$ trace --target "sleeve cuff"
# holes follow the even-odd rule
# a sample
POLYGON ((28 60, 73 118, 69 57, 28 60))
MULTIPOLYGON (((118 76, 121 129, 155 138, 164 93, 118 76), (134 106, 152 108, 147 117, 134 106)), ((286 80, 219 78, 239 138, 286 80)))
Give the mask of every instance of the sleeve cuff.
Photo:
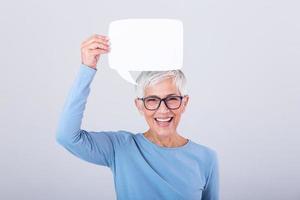
POLYGON ((79 74, 86 79, 92 79, 95 75, 97 71, 97 69, 95 69, 84 64, 81 64, 80 67, 80 72, 79 74))
POLYGON ((88 68, 88 69, 92 69, 93 71, 97 71, 97 69, 84 64, 81 64, 81 67, 88 68))

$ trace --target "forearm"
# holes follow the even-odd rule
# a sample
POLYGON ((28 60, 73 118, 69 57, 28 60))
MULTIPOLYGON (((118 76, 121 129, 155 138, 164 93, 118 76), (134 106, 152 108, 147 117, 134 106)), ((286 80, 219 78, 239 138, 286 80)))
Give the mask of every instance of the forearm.
POLYGON ((97 70, 82 64, 81 64, 76 78, 75 79, 69 92, 61 113, 56 134, 56 138, 58 142, 63 143, 71 143, 75 141, 81 127, 82 120, 84 111, 88 96, 90 92, 90 85, 97 70))

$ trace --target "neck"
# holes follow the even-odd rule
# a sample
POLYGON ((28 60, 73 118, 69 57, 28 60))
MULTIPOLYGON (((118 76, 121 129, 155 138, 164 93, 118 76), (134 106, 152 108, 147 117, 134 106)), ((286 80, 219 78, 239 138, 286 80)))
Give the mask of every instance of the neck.
POLYGON ((171 134, 167 136, 160 136, 157 134, 149 130, 144 133, 144 136, 154 143, 160 146, 165 147, 179 147, 185 145, 188 141, 187 139, 181 136, 175 132, 174 134, 171 134))

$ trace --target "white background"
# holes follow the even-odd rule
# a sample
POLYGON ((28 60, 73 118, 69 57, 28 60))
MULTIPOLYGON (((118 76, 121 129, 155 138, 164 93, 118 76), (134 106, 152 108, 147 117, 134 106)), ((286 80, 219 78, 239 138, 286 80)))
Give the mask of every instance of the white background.
MULTIPOLYGON (((147 1, 83 1, 79 3, 75 1, 11 1, 1 2, 0 11, 1 15, 0 48, 1 64, 0 83, 0 119, 1 123, 0 158, 0 199, 46 200, 73 199, 115 199, 113 179, 110 169, 85 162, 72 155, 55 142, 55 133, 60 112, 71 85, 79 69, 80 61, 80 43, 94 33, 107 34, 109 23, 114 20, 133 17, 169 18, 182 19, 184 27, 184 71, 188 79, 190 103, 182 119, 179 131, 182 135, 196 142, 209 146, 218 152, 220 167, 221 189, 221 200, 295 200, 300 199, 300 135, 300 79, 300 44, 299 1, 258 0, 248 1, 233 0, 225 1, 218 0, 210 1, 161 1, 157 0, 147 1)), ((133 102, 134 94, 133 85, 120 78, 116 71, 109 68, 106 55, 101 58, 88 101, 82 128, 89 130, 128 130, 134 132, 146 131, 147 125, 138 113, 133 102)))

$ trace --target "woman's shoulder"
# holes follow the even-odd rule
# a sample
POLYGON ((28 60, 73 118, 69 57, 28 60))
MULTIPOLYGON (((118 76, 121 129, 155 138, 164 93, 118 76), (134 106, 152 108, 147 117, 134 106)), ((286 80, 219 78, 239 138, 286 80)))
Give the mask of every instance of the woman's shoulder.
POLYGON ((216 150, 203 144, 192 141, 190 141, 191 143, 191 148, 193 152, 194 153, 201 158, 208 161, 215 161, 217 158, 217 154, 216 150))

